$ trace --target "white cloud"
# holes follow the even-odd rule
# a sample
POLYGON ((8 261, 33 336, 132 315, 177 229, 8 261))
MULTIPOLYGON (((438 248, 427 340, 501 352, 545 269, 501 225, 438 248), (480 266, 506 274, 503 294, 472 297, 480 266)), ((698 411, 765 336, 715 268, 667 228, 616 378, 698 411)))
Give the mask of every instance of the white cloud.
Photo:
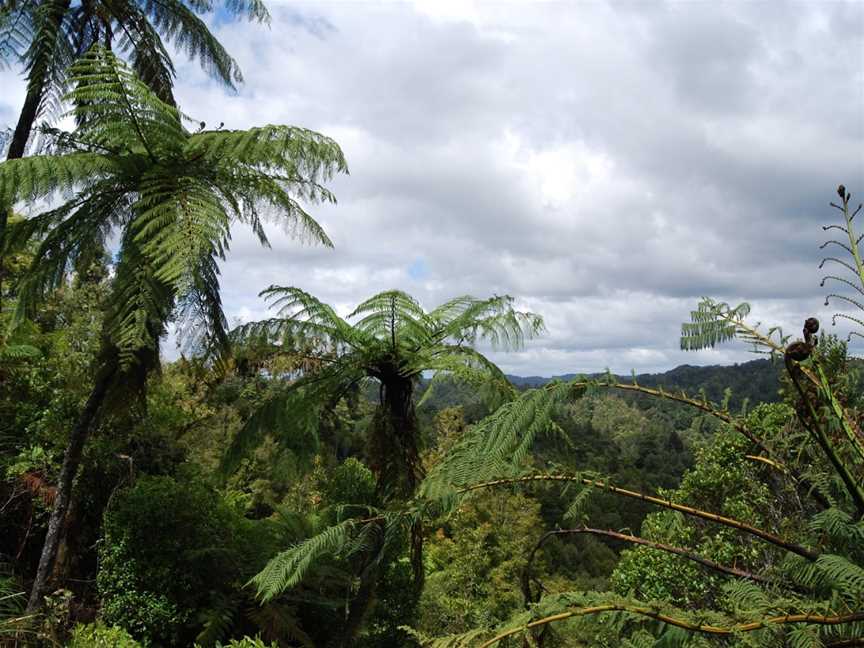
MULTIPOLYGON (((247 81, 234 96, 209 81, 195 64, 178 57, 178 95, 184 111, 213 125, 241 128, 264 123, 294 123, 327 133, 343 145, 352 173, 333 182, 339 205, 309 207, 336 243, 335 250, 301 247, 273 226, 273 250, 261 250, 251 236, 237 231, 223 272, 224 302, 231 318, 254 319, 266 311, 256 293, 272 283, 302 287, 345 311, 374 292, 394 287, 410 291, 430 307, 456 294, 510 293, 547 318, 549 334, 520 353, 495 356, 508 371, 525 374, 666 369, 676 364, 733 363, 750 357, 736 346, 689 355, 678 350, 679 326, 701 295, 754 302, 754 315, 797 332, 804 317, 816 313, 828 322, 819 281, 821 225, 834 216, 826 206, 839 182, 864 193, 864 3, 527 3, 417 1, 412 3, 323 2, 274 4, 272 27, 222 22, 217 35, 240 63, 247 81)), ((3 71, 0 120, 8 120, 23 96, 20 80, 3 71)))

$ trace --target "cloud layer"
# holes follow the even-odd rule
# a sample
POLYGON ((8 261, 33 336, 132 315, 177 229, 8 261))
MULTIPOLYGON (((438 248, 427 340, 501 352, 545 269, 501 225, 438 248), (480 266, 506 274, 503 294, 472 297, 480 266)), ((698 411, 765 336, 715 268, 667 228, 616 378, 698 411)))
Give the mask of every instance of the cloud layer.
MULTIPOLYGON (((192 63, 178 58, 178 97, 184 111, 212 125, 240 128, 266 123, 295 123, 333 136, 344 148, 352 173, 333 182, 339 205, 310 207, 336 244, 335 250, 304 248, 273 225, 273 250, 261 251, 251 236, 237 231, 223 274, 224 302, 232 318, 258 318, 266 311, 256 292, 273 283, 299 286, 345 310, 376 291, 395 287, 409 291, 430 307, 456 294, 508 294, 546 318, 549 333, 521 352, 495 356, 508 371, 525 374, 666 369, 682 362, 701 364, 747 360, 747 354, 735 345, 712 352, 684 355, 676 348, 680 325, 701 295, 753 303, 756 318, 797 331, 804 317, 815 314, 828 321, 818 267, 824 224, 834 217, 827 204, 839 182, 864 193, 864 5, 857 3, 449 3, 433 0, 413 3, 273 3, 271 27, 220 21, 215 32, 242 67, 247 81, 236 95, 221 90, 192 63)), ((23 91, 9 72, 1 74, 0 122, 11 121, 23 91)))

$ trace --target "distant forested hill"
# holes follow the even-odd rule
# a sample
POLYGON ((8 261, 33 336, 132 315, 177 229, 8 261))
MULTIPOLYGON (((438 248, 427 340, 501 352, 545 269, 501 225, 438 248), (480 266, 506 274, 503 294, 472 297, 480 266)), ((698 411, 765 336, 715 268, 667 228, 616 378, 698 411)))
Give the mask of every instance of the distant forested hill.
MULTIPOLYGON (((729 408, 738 412, 746 399, 751 407, 760 402, 775 402, 779 400, 780 377, 780 365, 765 358, 744 363, 726 366, 702 366, 682 365, 663 373, 637 375, 636 379, 640 385, 654 388, 661 386, 668 390, 684 391, 696 397, 703 388, 707 399, 720 403, 727 388, 731 390, 729 408)), ((448 407, 462 406, 467 421, 474 422, 490 413, 489 409, 482 401, 475 387, 454 381, 441 381, 435 386, 433 394, 427 396, 428 382, 423 380, 416 392, 416 398, 423 400, 422 413, 431 420, 434 413, 448 407)), ((643 408, 657 408, 687 412, 688 421, 695 414, 686 407, 667 403, 658 404, 656 400, 643 395, 618 392, 616 395, 643 408)), ((553 380, 572 380, 581 374, 572 373, 553 377, 507 375, 512 383, 522 390, 541 386, 553 380)), ((615 376, 622 382, 632 382, 633 376, 615 376)), ((367 395, 369 399, 377 398, 371 387, 367 395)), ((604 374, 590 374, 596 379, 604 374)))
MULTIPOLYGON (((776 402, 779 398, 781 364, 767 359, 759 359, 744 363, 726 366, 702 366, 682 365, 663 373, 637 375, 636 380, 641 386, 681 390, 694 394, 704 389, 707 397, 713 401, 721 401, 727 388, 731 389, 732 395, 729 406, 736 410, 747 398, 751 403, 764 402, 776 402)), ((580 374, 567 374, 550 378, 536 376, 524 377, 507 375, 513 384, 519 387, 535 387, 543 385, 555 379, 568 380, 575 378, 580 374)), ((632 376, 616 376, 620 381, 632 382, 632 376)), ((593 378, 603 374, 593 374, 593 378)))

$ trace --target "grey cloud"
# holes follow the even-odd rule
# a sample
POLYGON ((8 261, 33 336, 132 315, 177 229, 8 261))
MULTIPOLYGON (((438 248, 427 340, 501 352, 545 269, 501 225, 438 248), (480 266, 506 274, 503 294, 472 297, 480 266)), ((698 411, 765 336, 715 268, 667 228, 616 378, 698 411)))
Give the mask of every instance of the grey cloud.
MULTIPOLYGON (((543 298, 547 310, 595 297, 595 319, 610 336, 575 335, 569 322, 555 320, 544 348, 558 353, 568 349, 664 348, 665 360, 681 358, 674 350, 679 321, 699 295, 802 298, 817 304, 820 227, 837 176, 863 177, 855 133, 841 132, 826 114, 832 101, 797 100, 804 85, 815 83, 832 56, 800 56, 775 33, 765 42, 762 18, 713 14, 699 5, 698 25, 665 12, 620 20, 615 35, 634 33, 635 51, 603 32, 621 15, 597 11, 579 28, 568 15, 558 24, 533 15, 518 26, 500 25, 515 41, 485 39, 476 24, 419 24, 412 16, 406 29, 370 25, 359 11, 330 19, 349 41, 357 28, 365 41, 388 40, 371 53, 359 50, 344 69, 333 62, 346 54, 333 39, 320 45, 334 48, 327 62, 336 68, 307 70, 305 81, 318 76, 325 98, 347 79, 344 103, 307 113, 322 126, 333 122, 363 131, 366 140, 349 157, 355 173, 340 185, 340 216, 332 218, 339 246, 331 263, 344 268, 379 268, 367 274, 370 293, 385 277, 401 279, 409 289, 424 291, 401 272, 420 251, 437 283, 428 294, 509 292, 543 298), (581 141, 615 161, 614 177, 588 200, 552 208, 540 206, 523 170, 497 159, 500 136, 509 129, 520 137, 526 153, 581 141), (638 321, 646 306, 615 295, 623 287, 678 299, 678 312, 663 326, 613 325, 616 304, 629 303, 638 321), (416 44, 396 65, 387 61, 410 33, 416 44), (716 68, 714 76, 701 74, 693 59, 716 68), (358 82, 369 78, 372 66, 387 84, 358 82), (437 57, 443 33, 447 38, 447 57, 437 57), (780 64, 765 54, 781 48, 780 64), (658 226, 651 212, 659 212, 667 224, 658 226), (770 88, 761 87, 767 74, 775 74, 770 88), (404 72, 411 69, 419 83, 409 83, 404 72), (733 94, 725 104, 715 95, 733 94), (704 87, 687 83, 698 76, 704 87), (333 111, 350 111, 349 119, 333 111)), ((794 46, 806 54, 816 53, 801 27, 794 46)), ((807 17, 786 16, 793 26, 807 17)))
POLYGON ((679 326, 701 295, 730 301, 753 300, 755 315, 797 331, 802 316, 830 317, 819 288, 822 226, 836 216, 826 205, 839 181, 864 196, 864 5, 857 3, 614 3, 495 5, 299 3, 273 5, 273 27, 224 22, 214 26, 248 80, 235 96, 210 83, 195 64, 178 59, 179 99, 187 114, 234 129, 265 123, 295 123, 333 135, 345 148, 352 174, 332 182, 340 204, 309 207, 337 244, 334 250, 300 246, 271 225, 273 249, 263 252, 249 234, 237 232, 223 274, 224 302, 231 317, 258 318, 267 311, 256 293, 272 283, 298 285, 346 310, 375 291, 398 287, 415 294, 430 307, 456 294, 511 294, 546 317, 550 333, 520 353, 494 355, 509 371, 538 374, 611 369, 621 373, 667 368, 678 363, 728 363, 750 358, 736 346, 690 355, 678 351, 679 326), (426 272, 411 274, 419 258, 426 272))

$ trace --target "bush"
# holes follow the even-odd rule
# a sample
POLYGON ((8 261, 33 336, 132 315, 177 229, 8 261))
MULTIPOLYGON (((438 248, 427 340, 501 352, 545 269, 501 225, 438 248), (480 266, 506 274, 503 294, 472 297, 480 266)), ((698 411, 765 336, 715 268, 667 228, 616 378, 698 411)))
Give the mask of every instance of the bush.
POLYGON ((217 599, 241 588, 243 583, 261 566, 272 551, 265 534, 259 533, 263 524, 244 519, 211 490, 196 479, 177 480, 161 476, 143 478, 116 499, 104 517, 104 540, 100 549, 100 563, 97 581, 105 621, 125 628, 141 641, 163 646, 190 646, 193 642, 202 612, 209 609, 217 599))
POLYGON ((275 642, 271 644, 266 644, 259 638, 252 638, 245 636, 241 639, 233 639, 227 644, 218 643, 216 648, 279 648, 275 642))
POLYGON ((90 624, 80 624, 75 627, 66 648, 140 648, 141 644, 136 641, 122 628, 115 626, 106 626, 100 622, 90 624))

